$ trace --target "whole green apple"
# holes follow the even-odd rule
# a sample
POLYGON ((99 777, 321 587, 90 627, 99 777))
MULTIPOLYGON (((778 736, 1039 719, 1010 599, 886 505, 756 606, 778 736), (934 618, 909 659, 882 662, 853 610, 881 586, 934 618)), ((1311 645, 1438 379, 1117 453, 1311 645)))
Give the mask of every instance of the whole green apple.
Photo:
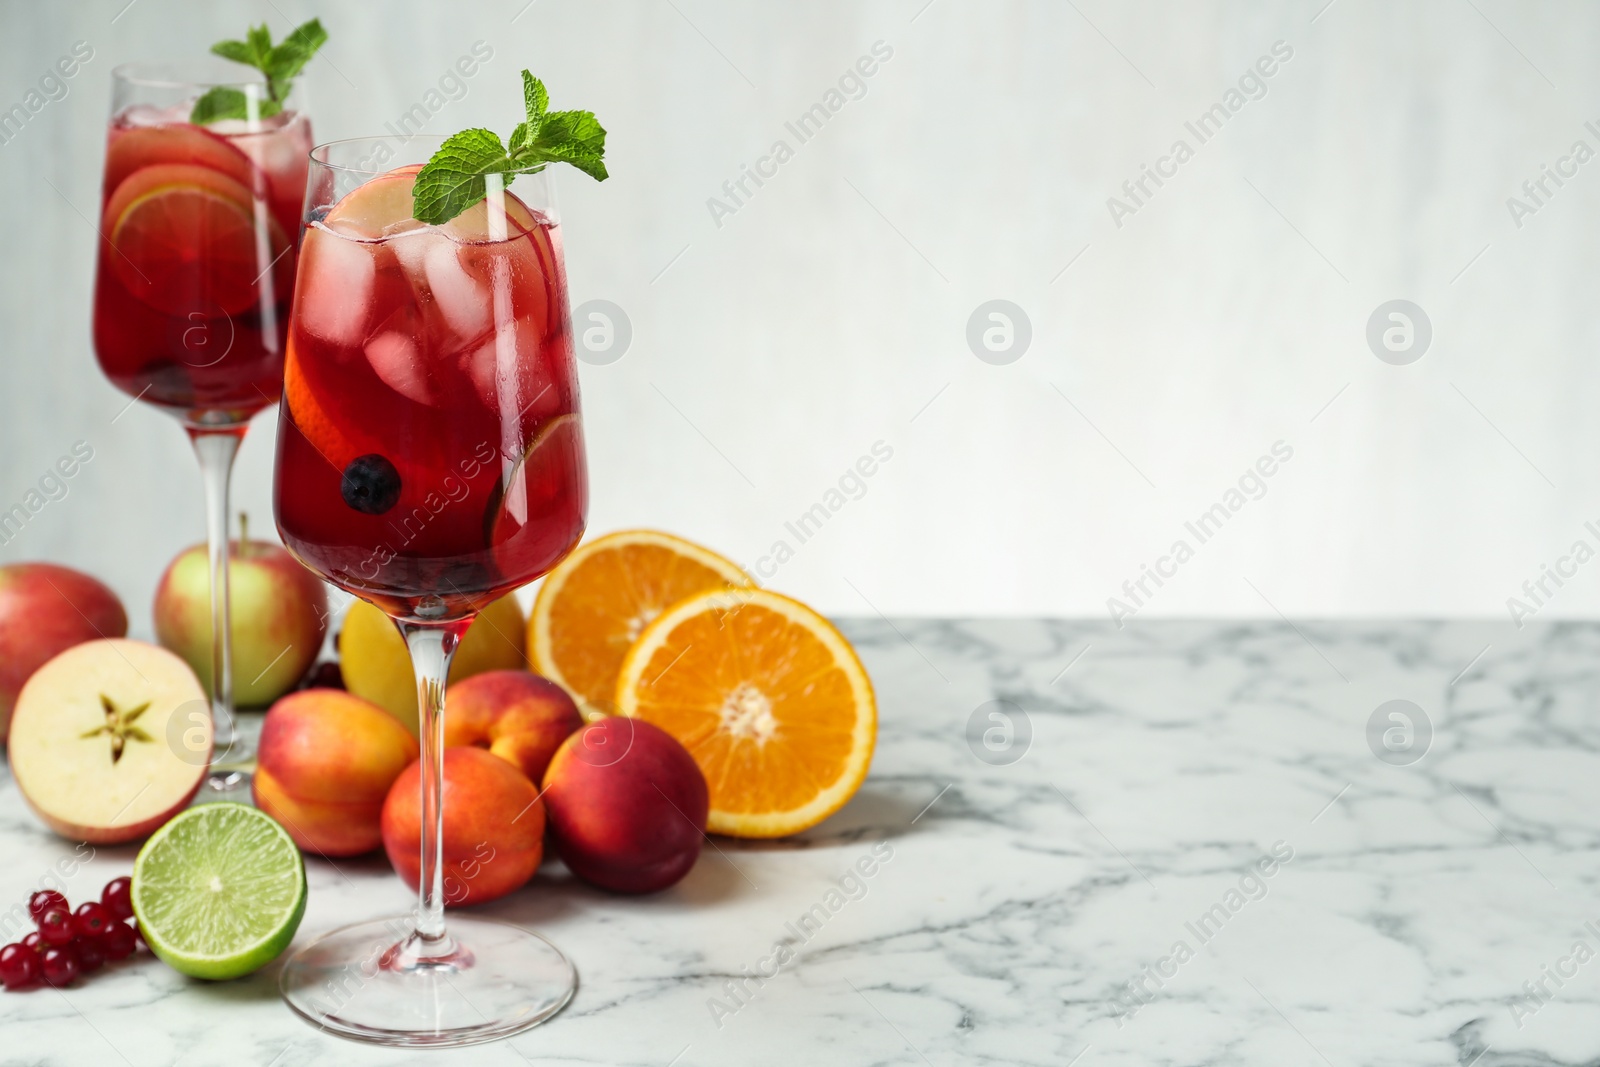
MULTIPOLYGON (((325 585, 280 545, 261 541, 237 540, 230 542, 229 572, 234 698, 238 707, 264 707, 293 688, 314 662, 323 643, 329 611, 325 585)), ((156 593, 153 612, 158 641, 187 661, 209 693, 212 682, 212 625, 209 565, 206 544, 185 549, 165 570, 156 593)))

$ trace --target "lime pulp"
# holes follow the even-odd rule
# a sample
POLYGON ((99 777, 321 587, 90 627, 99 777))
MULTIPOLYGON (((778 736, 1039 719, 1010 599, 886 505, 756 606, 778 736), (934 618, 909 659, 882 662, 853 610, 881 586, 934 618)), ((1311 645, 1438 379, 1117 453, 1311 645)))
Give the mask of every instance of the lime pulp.
POLYGON ((132 906, 149 947, 172 968, 192 977, 219 980, 244 976, 272 961, 289 945, 303 916, 308 888, 299 849, 275 820, 257 809, 239 803, 221 802, 190 808, 173 818, 148 839, 135 860, 131 892, 132 906))

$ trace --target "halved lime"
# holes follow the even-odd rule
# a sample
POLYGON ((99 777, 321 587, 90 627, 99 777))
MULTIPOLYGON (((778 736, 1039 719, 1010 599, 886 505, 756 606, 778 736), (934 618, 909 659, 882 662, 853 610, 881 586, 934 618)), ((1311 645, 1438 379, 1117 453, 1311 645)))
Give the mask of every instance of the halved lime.
POLYGON ((150 836, 135 860, 131 892, 132 906, 149 947, 167 964, 191 977, 220 980, 246 976, 276 958, 290 943, 305 911, 307 885, 301 853, 283 828, 267 814, 241 803, 209 803, 183 811, 150 836))

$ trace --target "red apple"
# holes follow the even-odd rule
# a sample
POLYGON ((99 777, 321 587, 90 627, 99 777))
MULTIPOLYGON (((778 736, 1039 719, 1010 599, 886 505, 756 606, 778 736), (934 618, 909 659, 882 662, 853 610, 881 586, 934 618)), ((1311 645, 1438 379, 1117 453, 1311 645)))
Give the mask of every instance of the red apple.
MULTIPOLYGON (((242 540, 231 542, 229 563, 234 699, 239 707, 264 707, 293 688, 314 661, 323 643, 329 610, 324 583, 283 548, 270 542, 242 540)), ((159 642, 185 659, 209 691, 212 672, 212 624, 209 561, 205 544, 191 547, 176 558, 162 576, 154 602, 155 629, 159 642)))
POLYGON ((21 563, 0 567, 0 743, 6 739, 13 706, 28 677, 46 662, 72 646, 99 638, 119 638, 126 635, 128 623, 123 606, 112 591, 93 577, 50 563, 21 563))
POLYGON ((444 733, 446 746, 473 745, 485 748, 516 766, 533 782, 541 781, 550 760, 563 741, 584 723, 575 701, 560 685, 530 671, 498 670, 475 675, 448 687, 444 733))
POLYGON ((265 717, 258 749, 258 767, 252 785, 256 805, 279 821, 302 849, 326 856, 350 856, 372 851, 382 842, 381 814, 391 784, 418 755, 417 741, 394 718, 378 706, 339 690, 310 688, 277 700, 265 717))
POLYGON ((190 803, 205 776, 212 749, 210 705, 197 679, 181 659, 164 649, 139 641, 116 639, 81 643, 55 657, 33 674, 17 699, 8 750, 12 773, 25 800, 48 826, 62 836, 95 844, 123 843, 149 834, 190 803))
MULTIPOLYGON (((508 761, 476 747, 453 747, 444 751, 444 893, 447 906, 463 906, 496 899, 521 887, 534 875, 542 857, 545 816, 537 787, 508 761)), ((421 829, 420 760, 407 768, 392 785, 382 812, 383 842, 391 864, 413 890, 419 883, 421 829)))
POLYGON ((709 800, 705 778, 688 750, 667 732, 643 720, 606 716, 568 737, 554 756, 543 779, 544 799, 560 857, 575 874, 591 883, 617 892, 644 893, 666 888, 685 876, 697 860, 707 823, 709 800))

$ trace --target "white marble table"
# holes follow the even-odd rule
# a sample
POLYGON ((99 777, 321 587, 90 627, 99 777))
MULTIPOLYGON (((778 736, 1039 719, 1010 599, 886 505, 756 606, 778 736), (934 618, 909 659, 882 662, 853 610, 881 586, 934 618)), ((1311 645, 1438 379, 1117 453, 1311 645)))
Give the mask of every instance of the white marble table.
MULTIPOLYGON (((841 814, 797 841, 751 845, 718 839, 679 887, 649 899, 616 898, 574 883, 553 863, 525 890, 484 910, 543 931, 577 961, 582 988, 563 1016, 510 1042, 462 1052, 409 1053, 361 1048, 310 1029, 277 1001, 274 968, 233 984, 192 983, 151 960, 66 990, 0 996, 0 1062, 7 1064, 648 1064, 900 1064, 1261 1065, 1594 1064, 1600 1051, 1600 900, 1593 896, 1600 857, 1600 627, 1490 623, 1138 623, 1118 632, 1103 623, 868 621, 848 625, 879 688, 883 723, 871 778, 841 814), (1432 722, 1430 749, 1410 766, 1382 762, 1368 744, 1368 718, 1389 699, 1413 700, 1432 722), (973 711, 998 698, 1026 710, 1033 737, 1021 759, 1006 766, 979 761, 966 738, 973 711), (738 1002, 726 990, 788 939, 797 958, 738 1002), (842 874, 875 851, 893 851, 850 898, 828 893, 842 874), (823 906, 809 940, 790 932, 814 904, 823 906)), ((381 859, 308 863, 312 889, 301 938, 351 920, 405 909, 409 896, 381 859)), ((73 850, 31 819, 8 777, 0 782, 0 902, 17 902, 73 850)), ((102 849, 68 881, 76 896, 131 868, 132 849, 102 849)))

